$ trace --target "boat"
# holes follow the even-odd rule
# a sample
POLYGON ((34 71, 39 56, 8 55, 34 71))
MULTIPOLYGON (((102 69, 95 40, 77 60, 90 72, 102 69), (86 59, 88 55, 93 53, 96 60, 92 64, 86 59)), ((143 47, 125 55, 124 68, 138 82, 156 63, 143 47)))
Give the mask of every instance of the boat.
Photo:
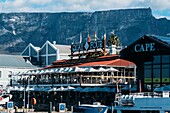
POLYGON ((108 109, 108 106, 103 105, 102 106, 100 102, 93 102, 93 104, 82 104, 78 106, 73 108, 73 113, 107 113, 108 109))
POLYGON ((133 93, 126 95, 118 94, 116 97, 114 109, 118 113, 170 113, 170 91, 164 91, 160 93, 156 92, 147 92, 133 93))

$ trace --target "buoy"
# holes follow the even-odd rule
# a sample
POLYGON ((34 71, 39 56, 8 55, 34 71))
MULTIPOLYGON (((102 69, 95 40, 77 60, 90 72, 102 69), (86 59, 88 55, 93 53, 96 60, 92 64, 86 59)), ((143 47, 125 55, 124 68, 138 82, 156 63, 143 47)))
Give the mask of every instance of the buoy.
POLYGON ((31 104, 34 105, 36 104, 36 99, 35 98, 31 98, 31 104))

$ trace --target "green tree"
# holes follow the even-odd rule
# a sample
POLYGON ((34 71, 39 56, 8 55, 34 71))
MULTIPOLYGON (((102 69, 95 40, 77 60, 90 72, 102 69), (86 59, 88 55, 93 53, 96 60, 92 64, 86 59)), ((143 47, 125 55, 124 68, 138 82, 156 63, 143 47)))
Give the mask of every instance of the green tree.
POLYGON ((112 32, 108 40, 108 44, 109 46, 114 45, 119 46, 120 44, 119 37, 113 33, 112 32))

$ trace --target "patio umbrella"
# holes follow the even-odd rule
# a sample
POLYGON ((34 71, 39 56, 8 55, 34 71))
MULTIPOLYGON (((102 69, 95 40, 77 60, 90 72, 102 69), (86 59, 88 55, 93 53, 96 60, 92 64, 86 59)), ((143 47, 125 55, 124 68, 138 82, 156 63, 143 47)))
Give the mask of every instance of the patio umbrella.
POLYGON ((28 87, 27 86, 26 91, 34 91, 34 87, 28 87))
POLYGON ((19 89, 16 85, 15 87, 10 87, 10 91, 19 91, 19 89))
POLYGON ((87 87, 85 88, 80 92, 91 92, 93 88, 89 87, 87 87))
POLYGON ((69 71, 70 67, 65 67, 67 68, 64 68, 63 72, 66 73, 69 71))
POLYGON ((19 76, 25 75, 27 72, 22 72, 18 74, 20 75, 19 76))
POLYGON ((64 68, 59 68, 57 71, 57 73, 63 73, 64 72, 64 68))
POLYGON ((56 89, 55 87, 48 90, 50 92, 57 91, 57 87, 56 89))
POLYGON ((77 72, 84 72, 86 68, 82 68, 75 66, 77 67, 73 67, 73 69, 69 72, 74 72, 72 73, 77 72))
POLYGON ((34 87, 34 91, 48 91, 49 89, 48 88, 38 87, 34 87))
POLYGON ((154 89, 155 93, 156 92, 169 91, 170 91, 170 85, 166 85, 168 86, 165 86, 157 88, 154 89))
POLYGON ((58 72, 59 68, 55 68, 54 71, 56 74, 58 72))
POLYGON ((100 87, 96 87, 92 88, 91 92, 103 92, 103 89, 100 87))
POLYGON ((73 69, 71 66, 67 71, 67 72, 71 72, 73 69))
POLYGON ((131 89, 131 91, 136 92, 137 90, 137 85, 134 85, 131 89))
POLYGON ((18 91, 24 91, 26 89, 24 87, 20 87, 18 91))
POLYGON ((114 90, 112 89, 107 87, 103 87, 102 90, 104 92, 112 92, 114 90))
POLYGON ((36 70, 35 74, 40 74, 41 71, 40 70, 36 70))
POLYGON ((49 73, 54 73, 54 69, 49 69, 49 73))
POLYGON ((48 69, 44 70, 44 74, 45 72, 46 74, 50 72, 50 71, 51 70, 48 69))
POLYGON ((107 72, 107 69, 105 69, 102 67, 101 67, 96 71, 101 72, 107 72))
POLYGON ((65 89, 62 85, 61 87, 56 89, 56 91, 65 91, 65 89))
POLYGON ((26 74, 30 75, 31 73, 30 69, 29 71, 26 72, 26 74))
POLYGON ((42 70, 41 69, 40 74, 44 74, 45 72, 46 71, 42 70))
POLYGON ((32 70, 31 73, 32 75, 36 73, 36 70, 32 70))
POLYGON ((83 71, 86 72, 97 72, 99 71, 91 67, 87 68, 83 71))
POLYGON ((73 90, 75 91, 79 91, 79 92, 83 91, 83 88, 82 87, 78 87, 73 90))
POLYGON ((122 88, 120 89, 124 91, 129 91, 130 87, 130 85, 126 85, 122 88))
POLYGON ((76 89, 74 87, 68 86, 69 87, 65 88, 66 91, 70 91, 76 89))
POLYGON ((108 68, 105 70, 110 71, 116 72, 120 71, 112 67, 108 68))

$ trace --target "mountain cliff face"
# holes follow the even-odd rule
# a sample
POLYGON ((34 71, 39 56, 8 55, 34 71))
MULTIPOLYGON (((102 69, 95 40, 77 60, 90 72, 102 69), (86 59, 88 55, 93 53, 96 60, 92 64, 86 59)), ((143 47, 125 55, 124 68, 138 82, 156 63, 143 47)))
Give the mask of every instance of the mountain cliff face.
POLYGON ((103 35, 106 31, 107 35, 107 40, 110 35, 110 33, 114 31, 114 32, 120 39, 121 44, 125 46, 131 44, 131 43, 145 34, 152 34, 164 36, 167 36, 168 33, 170 33, 170 21, 164 18, 160 19, 156 19, 152 14, 151 8, 142 9, 131 9, 113 10, 105 11, 87 12, 83 12, 65 13, 67 12, 59 13, 0 13, 0 53, 5 53, 6 51, 15 52, 19 52, 23 51, 26 46, 31 43, 35 46, 41 47, 48 39, 50 42, 54 41, 58 44, 65 44, 78 43, 79 41, 80 33, 82 33, 83 41, 86 41, 88 32, 92 38, 95 31, 98 38, 102 38, 103 35))

